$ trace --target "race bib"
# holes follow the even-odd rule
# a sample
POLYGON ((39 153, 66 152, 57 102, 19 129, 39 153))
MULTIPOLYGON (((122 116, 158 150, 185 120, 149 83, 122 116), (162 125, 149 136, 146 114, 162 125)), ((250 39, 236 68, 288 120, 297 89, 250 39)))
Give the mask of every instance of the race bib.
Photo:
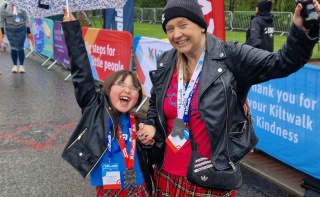
POLYGON ((121 189, 121 182, 120 175, 119 164, 117 163, 103 163, 102 166, 102 173, 103 189, 121 189))

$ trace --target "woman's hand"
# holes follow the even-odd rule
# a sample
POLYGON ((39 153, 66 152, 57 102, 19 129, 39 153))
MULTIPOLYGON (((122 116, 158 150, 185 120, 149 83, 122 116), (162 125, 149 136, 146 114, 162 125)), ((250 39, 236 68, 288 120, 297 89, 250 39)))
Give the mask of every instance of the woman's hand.
POLYGON ((62 8, 64 16, 63 18, 63 22, 75 21, 76 20, 72 13, 69 11, 69 16, 65 7, 62 8))
MULTIPOLYGON (((300 13, 303 7, 301 4, 302 3, 298 3, 295 9, 294 14, 293 20, 294 24, 305 32, 309 32, 309 30, 304 27, 303 24, 303 20, 304 20, 300 13)), ((317 10, 318 16, 320 13, 320 6, 317 0, 313 0, 313 4, 315 8, 316 12, 317 10)))
POLYGON ((155 141, 154 141, 153 137, 154 137, 156 131, 155 127, 154 127, 150 125, 145 125, 144 123, 140 123, 139 126, 139 130, 137 132, 137 136, 139 141, 140 141, 145 145, 153 145, 155 141))

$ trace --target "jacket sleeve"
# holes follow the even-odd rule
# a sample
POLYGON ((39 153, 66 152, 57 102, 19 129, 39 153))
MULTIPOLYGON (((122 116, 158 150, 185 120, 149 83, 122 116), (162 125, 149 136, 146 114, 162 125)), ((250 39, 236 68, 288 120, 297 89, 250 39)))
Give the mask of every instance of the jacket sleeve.
POLYGON ((251 24, 248 30, 248 39, 247 44, 254 47, 259 47, 259 49, 262 43, 261 34, 262 29, 261 31, 260 21, 259 18, 255 17, 251 22, 251 24))
POLYGON ((26 11, 22 10, 23 14, 25 17, 25 24, 27 28, 29 27, 30 28, 29 16, 28 15, 26 11))
POLYGON ((160 125, 158 118, 157 110, 156 105, 156 97, 153 87, 151 90, 151 96, 149 100, 149 104, 146 118, 143 122, 147 125, 151 125, 155 127, 156 128, 156 132, 154 138, 156 142, 160 142, 159 141, 162 143, 164 136, 163 137, 163 132, 160 125))
POLYGON ((290 28, 287 40, 281 48, 276 52, 272 53, 233 41, 226 44, 227 48, 234 58, 237 77, 247 85, 251 85, 264 82, 276 78, 283 78, 297 71, 307 63, 311 57, 313 49, 319 38, 319 29, 314 30, 313 36, 308 35, 296 26, 293 23, 290 28))
MULTIPOLYGON (((138 144, 139 143, 141 148, 148 159, 148 161, 147 161, 149 165, 153 165, 153 164, 157 163, 158 160, 163 157, 164 153, 164 152, 162 149, 163 142, 161 142, 155 135, 154 140, 155 138, 155 144, 151 146, 146 146, 143 144, 138 140, 138 144)), ((145 117, 146 114, 144 113, 134 112, 136 118, 139 123, 142 122, 145 117), (140 115, 141 114, 143 115, 140 115)), ((156 135, 159 135, 157 132, 156 133, 156 135)), ((137 129, 139 129, 138 127, 137 129)))
POLYGON ((73 21, 69 22, 63 22, 62 25, 69 56, 70 58, 72 79, 74 87, 76 99, 79 105, 82 109, 87 106, 88 106, 96 99, 97 95, 95 89, 95 84, 91 69, 89 60, 85 44, 82 35, 82 33, 79 21, 73 21))
POLYGON ((156 132, 154 138, 155 142, 153 146, 149 147, 148 146, 144 146, 144 148, 147 154, 149 161, 149 163, 153 164, 157 164, 163 157, 164 153, 164 141, 165 137, 163 131, 160 126, 159 123, 157 111, 156 106, 156 97, 153 87, 151 90, 151 96, 149 100, 149 105, 147 115, 143 122, 147 125, 151 125, 155 127, 156 128, 156 132))
POLYGON ((5 18, 4 20, 5 10, 5 5, 4 3, 1 7, 0 5, 0 28, 4 28, 4 26, 5 20, 4 22, 5 18))

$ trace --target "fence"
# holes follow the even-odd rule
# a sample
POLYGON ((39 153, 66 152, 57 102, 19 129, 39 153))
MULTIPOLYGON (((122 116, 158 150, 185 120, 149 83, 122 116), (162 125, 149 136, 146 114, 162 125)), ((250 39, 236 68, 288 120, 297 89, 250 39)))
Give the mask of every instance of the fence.
MULTIPOLYGON (((245 30, 250 26, 251 17, 255 13, 252 11, 235 11, 233 12, 229 11, 225 11, 225 25, 226 29, 231 31, 236 30, 245 30)), ((134 20, 138 22, 161 23, 162 19, 162 14, 163 8, 146 8, 134 7, 134 20)), ((271 12, 274 16, 274 31, 282 34, 287 33, 293 20, 293 13, 289 12, 271 12)))

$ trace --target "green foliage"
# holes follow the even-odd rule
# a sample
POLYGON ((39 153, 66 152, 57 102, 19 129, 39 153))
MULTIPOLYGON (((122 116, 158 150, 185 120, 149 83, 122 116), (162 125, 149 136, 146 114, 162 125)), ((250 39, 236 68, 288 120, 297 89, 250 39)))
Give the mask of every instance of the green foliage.
POLYGON ((166 0, 135 0, 134 5, 136 7, 151 8, 161 8, 165 6, 166 2, 166 0))

